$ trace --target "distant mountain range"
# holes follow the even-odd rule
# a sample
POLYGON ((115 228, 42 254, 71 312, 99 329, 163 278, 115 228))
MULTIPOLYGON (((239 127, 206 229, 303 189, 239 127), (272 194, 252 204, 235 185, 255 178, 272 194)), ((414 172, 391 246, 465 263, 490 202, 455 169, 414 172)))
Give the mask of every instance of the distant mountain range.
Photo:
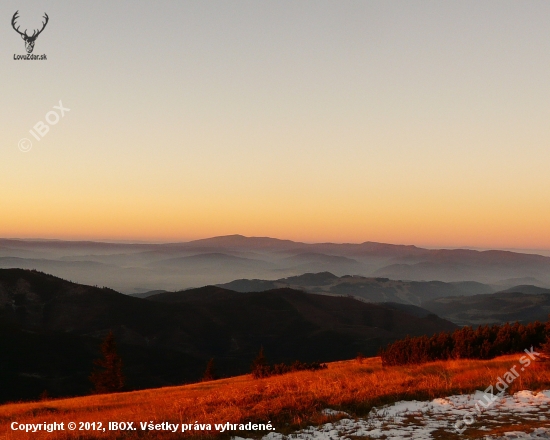
POLYGON ((312 244, 269 238, 232 235, 178 243, 153 244, 135 243, 114 243, 75 241, 0 239, 0 268, 22 268, 39 270, 81 283, 110 287, 124 293, 141 293, 158 289, 175 290, 212 284, 223 284, 240 278, 274 280, 310 272, 330 272, 338 276, 349 275, 390 278, 395 280, 456 282, 471 281, 498 286, 498 291, 520 284, 530 284, 541 287, 550 287, 550 257, 507 251, 483 251, 460 249, 424 249, 419 247, 368 242, 357 244, 318 243, 312 244))
POLYGON ((422 307, 459 325, 470 325, 474 326, 488 324, 496 324, 519 321, 524 323, 538 321, 545 322, 549 319, 550 309, 550 290, 535 288, 531 286, 518 286, 517 288, 486 295, 477 295, 466 297, 450 297, 434 299, 423 303, 422 307))
POLYGON ((219 287, 226 288, 241 292, 261 291, 284 288, 291 288, 322 295, 337 296, 348 296, 394 308, 421 317, 433 313, 459 325, 478 325, 519 321, 523 322, 546 321, 550 312, 550 289, 529 285, 519 285, 500 291, 498 287, 474 282, 462 282, 446 283, 438 281, 421 282, 411 281, 397 281, 384 278, 369 278, 357 276, 347 276, 339 277, 327 272, 315 274, 311 273, 275 280, 251 280, 243 279, 219 285, 219 287))
POLYGON ((384 302, 393 302, 407 304, 420 305, 424 302, 438 297, 472 295, 494 292, 494 287, 476 282, 460 282, 448 283, 437 281, 422 282, 414 281, 397 281, 379 277, 373 278, 358 276, 345 276, 339 277, 329 272, 321 273, 310 273, 271 281, 254 279, 252 280, 242 279, 219 285, 221 287, 241 292, 259 292, 267 290, 282 288, 291 288, 324 295, 351 296, 363 299, 369 302, 379 303, 384 302))
POLYGON ((287 288, 244 293, 213 286, 176 292, 155 292, 145 299, 125 295, 110 289, 76 284, 41 272, 17 269, 0 269, 0 401, 35 398, 45 389, 52 396, 86 394, 91 386, 88 381, 93 359, 99 357, 99 341, 112 329, 118 342, 130 388, 156 387, 199 379, 209 359, 214 357, 219 375, 246 373, 262 345, 271 362, 310 361, 330 361, 354 357, 359 352, 373 356, 381 346, 407 335, 420 335, 455 329, 455 325, 434 315, 400 306, 371 304, 347 297, 310 294, 287 288))

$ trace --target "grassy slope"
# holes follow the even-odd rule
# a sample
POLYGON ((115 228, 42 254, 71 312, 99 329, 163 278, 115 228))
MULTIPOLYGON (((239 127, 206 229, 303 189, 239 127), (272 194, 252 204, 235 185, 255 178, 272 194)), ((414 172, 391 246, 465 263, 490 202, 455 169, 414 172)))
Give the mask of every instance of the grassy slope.
MULTIPOLYGON (((135 392, 28 403, 17 403, 0 406, 0 438, 11 439, 33 439, 94 438, 90 432, 87 437, 85 432, 40 434, 10 432, 9 425, 13 420, 22 423, 101 421, 106 425, 110 421, 147 421, 181 423, 215 423, 253 421, 260 423, 272 422, 279 432, 288 432, 308 424, 319 424, 329 420, 320 413, 325 408, 342 409, 356 416, 365 416, 371 408, 403 399, 429 399, 484 389, 518 362, 520 355, 510 355, 489 361, 462 360, 432 363, 420 366, 394 367, 382 367, 379 357, 366 359, 361 363, 349 361, 331 363, 327 370, 315 372, 300 372, 258 380, 245 376, 184 386, 155 389, 135 392)), ((545 362, 532 363, 511 386, 510 393, 522 389, 540 390, 550 388, 550 370, 545 362)), ((180 434, 147 434, 138 430, 131 435, 103 433, 96 438, 179 438, 180 434)), ((227 434, 218 437, 229 438, 227 434)))

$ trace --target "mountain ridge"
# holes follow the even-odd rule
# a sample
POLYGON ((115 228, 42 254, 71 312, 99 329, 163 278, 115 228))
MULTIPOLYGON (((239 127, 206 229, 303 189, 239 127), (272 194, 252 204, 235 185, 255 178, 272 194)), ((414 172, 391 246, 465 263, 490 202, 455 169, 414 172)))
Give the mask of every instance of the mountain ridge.
POLYGON ((273 280, 302 274, 328 271, 338 276, 355 275, 366 277, 383 277, 397 280, 454 282, 471 281, 500 286, 505 289, 522 283, 512 280, 530 280, 540 287, 550 287, 550 257, 506 250, 429 249, 411 245, 390 244, 367 241, 360 243, 310 243, 266 237, 248 237, 241 235, 228 235, 183 242, 163 243, 124 243, 81 241, 52 241, 0 239, 0 268, 33 268, 82 283, 104 285, 125 293, 136 293, 152 290, 177 290, 210 284, 221 284, 240 279, 256 279, 273 280))
POLYGON ((346 275, 339 277, 329 272, 322 272, 318 273, 306 273, 301 275, 274 280, 248 279, 241 279, 219 285, 217 286, 242 292, 263 291, 278 288, 288 288, 303 289, 310 293, 337 296, 353 296, 372 303, 393 302, 420 306, 425 301, 439 297, 463 295, 470 295, 495 292, 492 286, 474 282, 464 282, 446 283, 438 281, 423 282, 395 280, 381 277, 366 277, 346 275))
POLYGON ((388 307, 361 302, 352 298, 315 295, 292 289, 277 289, 266 292, 241 293, 211 286, 177 292, 161 292, 144 299, 122 294, 112 289, 79 284, 36 271, 17 269, 0 269, 0 351, 3 355, 0 359, 0 400, 23 395, 38 395, 47 388, 55 396, 86 392, 93 359, 99 356, 100 339, 112 330, 123 355, 126 374, 133 388, 139 388, 181 383, 199 378, 208 360, 215 357, 217 370, 223 375, 245 374, 261 346, 265 348, 272 362, 324 362, 354 357, 359 350, 366 355, 375 355, 380 347, 407 334, 420 335, 455 329, 455 325, 434 315, 421 317, 388 307))

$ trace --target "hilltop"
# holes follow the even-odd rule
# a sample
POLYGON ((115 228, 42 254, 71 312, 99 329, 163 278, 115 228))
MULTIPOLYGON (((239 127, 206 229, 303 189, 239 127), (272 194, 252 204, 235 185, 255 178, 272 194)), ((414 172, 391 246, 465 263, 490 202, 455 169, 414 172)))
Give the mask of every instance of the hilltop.
MULTIPOLYGON (((366 359, 362 362, 352 361, 330 363, 327 370, 294 373, 263 379, 252 379, 250 375, 183 386, 126 393, 4 405, 0 407, 0 424, 6 429, 8 424, 15 420, 19 423, 51 423, 54 419, 58 422, 90 422, 90 417, 106 426, 112 421, 133 422, 138 429, 137 433, 120 431, 100 433, 81 431, 67 432, 59 438, 138 438, 143 435, 138 422, 204 424, 246 423, 271 424, 278 433, 288 434, 309 426, 314 426, 344 418, 359 422, 363 429, 373 429, 374 439, 400 426, 412 432, 413 427, 424 433, 422 413, 406 413, 394 420, 390 412, 380 407, 403 400, 433 400, 426 406, 449 406, 453 400, 449 396, 484 390, 517 363, 518 354, 488 361, 462 360, 432 363, 420 366, 383 368, 379 358, 366 359), (360 421, 368 419, 373 407, 378 407, 376 419, 369 423, 360 421)), ((549 425, 548 419, 533 417, 520 408, 514 414, 509 406, 499 414, 489 417, 493 423, 487 423, 487 416, 481 416, 467 429, 468 438, 482 438, 486 435, 517 429, 527 430, 549 425)), ((544 363, 534 363, 521 373, 521 380, 514 381, 508 390, 512 394, 525 388, 535 391, 550 387, 550 374, 544 363)), ((422 438, 464 439, 455 432, 452 425, 461 418, 451 412, 440 418, 437 426, 422 438)), ((258 432, 228 431, 222 433, 211 432, 211 438, 229 438, 230 434, 245 437, 257 437, 258 432)), ((51 439, 51 434, 18 432, 17 439, 51 439)), ((157 431, 148 433, 147 438, 173 439, 175 434, 170 432, 157 431)), ((204 431, 198 433, 191 431, 188 438, 204 438, 204 431)), ((547 414, 549 408, 545 407, 531 409, 547 414)), ((533 399, 533 406, 538 401, 548 401, 540 397, 533 399)), ((523 399, 531 394, 523 393, 523 399)), ((395 409, 405 406, 399 403, 395 409)))
POLYGON ((322 295, 353 297, 403 311, 421 317, 433 313, 458 325, 479 325, 519 321, 523 322, 546 321, 550 310, 550 289, 529 285, 519 285, 500 291, 495 291, 498 287, 475 282, 406 281, 377 277, 345 276, 339 277, 329 272, 306 274, 274 280, 242 279, 218 285, 220 287, 245 292, 285 288, 291 288, 322 295))
POLYGON ((302 290, 312 293, 336 296, 350 296, 377 303, 393 302, 420 306, 424 302, 440 297, 457 296, 467 296, 494 292, 493 287, 478 282, 459 282, 447 283, 439 281, 412 281, 392 280, 381 277, 368 277, 347 275, 339 277, 329 272, 311 273, 274 280, 242 279, 219 285, 217 286, 242 292, 263 291, 280 288, 289 288, 302 290))
POLYGON ((0 351, 4 355, 0 365, 4 372, 0 377, 0 400, 34 398, 46 390, 50 395, 59 396, 86 394, 91 386, 88 380, 93 360, 98 357, 100 340, 110 331, 114 332, 124 362, 128 388, 135 389, 173 385, 194 381, 200 378, 209 359, 214 358, 219 376, 229 376, 248 372, 252 361, 263 345, 270 362, 326 362, 353 357, 359 352, 374 356, 380 347, 408 335, 427 335, 456 328, 454 324, 433 315, 421 316, 391 307, 366 303, 347 297, 333 297, 310 294, 291 289, 279 289, 263 292, 240 293, 214 286, 177 292, 158 293, 145 299, 128 296, 110 289, 78 284, 39 272, 17 269, 0 270, 0 351))

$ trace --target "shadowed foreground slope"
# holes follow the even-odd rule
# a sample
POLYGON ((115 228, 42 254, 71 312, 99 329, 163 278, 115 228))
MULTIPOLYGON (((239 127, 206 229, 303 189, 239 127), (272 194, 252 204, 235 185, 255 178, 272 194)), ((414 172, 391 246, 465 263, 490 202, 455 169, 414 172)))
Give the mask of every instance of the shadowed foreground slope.
POLYGON ((111 290, 77 284, 35 271, 12 269, 0 271, 0 386, 0 400, 34 399, 45 390, 54 397, 88 393, 91 385, 88 381, 93 359, 99 356, 100 339, 113 330, 123 359, 128 388, 133 389, 179 384, 200 379, 209 359, 215 358, 217 374, 228 376, 247 372, 261 345, 271 363, 299 361, 307 362, 318 361, 325 362, 354 357, 359 350, 366 355, 374 355, 380 347, 407 334, 422 335, 455 328, 454 324, 432 315, 420 318, 400 311, 343 297, 327 297, 286 289, 257 293, 238 293, 212 286, 188 291, 155 295, 146 299, 130 297, 111 290))

